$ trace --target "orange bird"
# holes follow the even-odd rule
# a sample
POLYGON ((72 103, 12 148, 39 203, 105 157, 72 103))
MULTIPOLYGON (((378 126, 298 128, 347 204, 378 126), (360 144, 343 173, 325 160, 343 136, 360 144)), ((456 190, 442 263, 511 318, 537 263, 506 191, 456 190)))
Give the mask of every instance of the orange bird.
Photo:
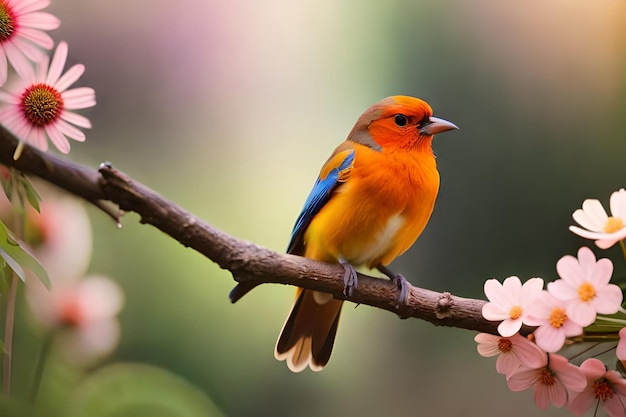
MULTIPOLYGON (((377 269, 396 282, 401 291, 401 303, 406 301, 407 287, 401 275, 393 275, 386 266, 410 247, 422 232, 432 213, 438 192, 440 179, 431 145, 434 134, 458 128, 450 122, 434 117, 431 107, 421 99, 405 96, 392 96, 374 104, 361 115, 345 141, 338 146, 322 168, 317 180, 294 227, 287 252, 320 261, 342 264, 346 272, 344 276, 345 292, 348 296, 357 284, 354 266, 364 266, 377 269)), ((283 327, 275 348, 275 359, 285 360, 291 372, 300 372, 308 366, 314 371, 321 371, 330 359, 343 302, 330 294, 299 288, 291 311, 283 327)))

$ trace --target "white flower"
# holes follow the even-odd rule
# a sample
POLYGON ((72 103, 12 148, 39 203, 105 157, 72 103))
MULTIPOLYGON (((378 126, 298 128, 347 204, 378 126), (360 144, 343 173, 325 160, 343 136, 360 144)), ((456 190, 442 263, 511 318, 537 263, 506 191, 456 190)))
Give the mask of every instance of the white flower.
POLYGON ((522 285, 520 280, 516 275, 508 278, 501 284, 495 279, 490 279, 485 282, 484 287, 485 294, 490 301, 483 306, 482 311, 483 316, 488 320, 495 321, 503 321, 498 325, 498 330, 501 336, 509 337, 518 332, 527 316, 527 309, 534 301, 541 292, 543 288, 543 279, 539 278, 531 278, 522 285))
POLYGON ((621 189, 612 194, 610 198, 610 204, 611 216, 608 216, 605 210, 599 201, 595 199, 588 199, 583 202, 582 209, 577 209, 573 214, 573 219, 583 227, 571 226, 568 228, 574 233, 585 238, 595 240, 596 245, 602 249, 607 249, 626 237, 626 190, 621 189))
POLYGON ((578 252, 578 258, 571 256, 565 256, 558 261, 556 266, 557 272, 562 279, 557 280, 548 284, 548 290, 554 297, 568 302, 567 309, 567 314, 572 320, 585 327, 591 324, 595 321, 597 313, 604 314, 614 314, 619 310, 623 298, 621 289, 617 285, 609 283, 613 270, 613 263, 608 259, 604 258, 596 261, 595 255, 588 247, 581 247, 578 252))

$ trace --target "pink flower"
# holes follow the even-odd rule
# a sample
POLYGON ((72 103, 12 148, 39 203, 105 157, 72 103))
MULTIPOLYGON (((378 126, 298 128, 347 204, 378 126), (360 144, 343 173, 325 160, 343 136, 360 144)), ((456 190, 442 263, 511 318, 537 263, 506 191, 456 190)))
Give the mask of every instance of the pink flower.
POLYGON ((521 391, 532 387, 534 390, 534 396, 535 402, 540 409, 546 410, 551 402, 557 407, 562 407, 567 403, 568 397, 568 391, 576 393, 583 391, 586 386, 586 381, 585 376, 579 368, 569 363, 566 358, 558 354, 550 353, 548 356, 548 365, 537 369, 533 369, 522 367, 507 379, 508 388, 514 391, 521 391))
POLYGON ((37 11, 46 7, 50 4, 50 0, 0 0, 0 86, 6 82, 8 71, 7 58, 18 74, 22 75, 29 70, 31 65, 29 61, 38 61, 45 55, 38 47, 50 50, 53 46, 53 39, 43 30, 52 30, 59 27, 60 21, 54 16, 48 13, 37 11))
POLYGON ((586 247, 581 247, 578 252, 578 260, 572 256, 565 256, 557 262, 556 269, 561 279, 548 284, 548 291, 557 298, 568 302, 567 315, 574 321, 585 327, 594 322, 597 314, 614 314, 619 310, 622 300, 622 292, 618 286, 609 283, 613 270, 613 265, 611 261, 605 258, 597 261, 592 251, 586 247))
POLYGON ((68 153, 70 149, 69 138, 79 141, 85 141, 85 134, 75 126, 88 129, 92 126, 87 118, 71 111, 95 106, 95 93, 93 89, 85 87, 67 89, 84 73, 84 66, 80 64, 75 65, 62 75, 68 52, 68 48, 66 42, 61 42, 57 48, 50 64, 47 57, 38 64, 37 73, 30 69, 9 92, 0 91, 0 102, 7 103, 0 111, 0 122, 20 139, 20 144, 14 153, 14 159, 19 158, 24 141, 44 151, 48 148, 47 137, 63 153, 68 153))
POLYGON ((477 348, 479 354, 484 357, 499 356, 496 362, 496 369, 498 373, 506 375, 508 377, 514 373, 521 365, 530 368, 538 368, 546 366, 547 362, 547 355, 537 345, 518 333, 510 337, 497 336, 485 333, 481 333, 475 336, 474 340, 478 343, 477 348))
POLYGON ((518 277, 513 276, 504 280, 502 285, 495 279, 490 279, 485 282, 484 287, 485 294, 490 301, 483 306, 482 313, 485 319, 493 321, 503 321, 498 325, 498 330, 501 335, 507 337, 511 336, 519 331, 527 315, 527 307, 532 304, 536 297, 541 293, 543 286, 543 280, 540 278, 531 278, 522 285, 518 277))
POLYGON ((27 291, 29 304, 35 317, 45 328, 58 332, 56 341, 61 351, 69 360, 79 363, 85 363, 109 353, 114 349, 118 342, 120 334, 119 324, 116 318, 122 306, 122 293, 117 284, 107 278, 98 276, 91 276, 79 281, 57 281, 52 277, 52 289, 48 292, 38 280, 28 280, 27 291))
POLYGON ((607 249, 626 237, 626 190, 622 189, 611 194, 610 201, 611 216, 609 217, 599 201, 595 199, 588 199, 583 202, 582 209, 576 210, 573 214, 574 220, 580 224, 585 229, 575 226, 570 226, 570 231, 582 237, 595 240, 596 245, 602 249, 607 249))
POLYGON ((535 326, 539 326, 534 332, 536 342, 539 347, 547 352, 555 352, 561 349, 567 337, 576 336, 582 334, 583 330, 581 325, 571 320, 566 313, 566 309, 565 302, 556 298, 545 290, 528 309, 528 315, 526 323, 535 326))
MULTIPOLYGON (((28 246, 31 252, 46 270, 48 275, 58 280, 77 280, 83 277, 90 263, 92 252, 92 239, 91 226, 87 212, 83 203, 75 198, 60 194, 44 183, 36 183, 37 188, 43 198, 40 204, 40 213, 30 206, 26 208, 23 239, 28 246)), ((0 220, 7 222, 10 217, 12 208, 11 203, 4 194, 0 192, 0 220)))
POLYGON ((619 340, 618 344, 616 348, 616 355, 618 359, 626 369, 626 326, 619 331, 619 340))
POLYGON ((626 381, 618 372, 611 370, 607 371, 605 366, 600 360, 593 358, 589 358, 580 365, 580 369, 586 377, 587 385, 585 389, 575 397, 571 401, 567 408, 575 415, 580 416, 595 405, 596 410, 598 404, 602 404, 610 417, 626 416, 626 381))

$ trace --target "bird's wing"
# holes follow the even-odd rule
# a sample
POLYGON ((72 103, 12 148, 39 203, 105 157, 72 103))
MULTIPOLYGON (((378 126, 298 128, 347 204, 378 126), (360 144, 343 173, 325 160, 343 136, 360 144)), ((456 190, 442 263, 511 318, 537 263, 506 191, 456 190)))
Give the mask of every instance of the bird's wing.
POLYGON ((348 180, 353 165, 355 154, 355 150, 350 144, 344 143, 345 145, 337 148, 335 152, 329 159, 323 167, 317 180, 306 201, 303 209, 298 217, 291 235, 291 240, 288 246, 287 253, 301 255, 304 253, 304 243, 303 239, 306 229, 313 218, 330 199, 335 189, 342 183, 348 180))

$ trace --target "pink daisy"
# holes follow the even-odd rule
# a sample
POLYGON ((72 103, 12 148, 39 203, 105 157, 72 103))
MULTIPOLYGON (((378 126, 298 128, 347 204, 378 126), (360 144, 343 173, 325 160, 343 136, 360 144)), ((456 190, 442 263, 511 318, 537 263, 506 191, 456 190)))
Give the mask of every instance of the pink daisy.
POLYGON ((54 15, 38 11, 50 5, 50 0, 0 0, 0 86, 6 82, 8 71, 7 58, 18 74, 23 75, 30 67, 29 61, 39 61, 44 55, 39 47, 50 50, 53 46, 53 41, 49 35, 43 31, 57 29, 61 23, 54 15))
POLYGON ((611 261, 605 258, 597 261, 592 251, 586 247, 581 247, 578 252, 578 259, 571 256, 565 256, 558 261, 556 266, 557 272, 562 279, 548 284, 548 291, 557 298, 568 302, 567 315, 574 321, 584 327, 594 323, 597 313, 604 314, 614 314, 619 310, 623 296, 619 286, 609 283, 613 270, 613 265, 611 261))
POLYGON ((91 124, 87 118, 72 111, 95 106, 95 90, 85 87, 67 89, 83 74, 85 66, 77 63, 62 75, 68 52, 68 45, 62 41, 58 46, 50 64, 47 57, 38 63, 36 74, 31 68, 9 92, 0 91, 0 102, 7 103, 0 111, 0 122, 21 140, 15 152, 14 159, 18 159, 25 141, 45 152, 48 147, 47 139, 48 137, 61 153, 68 153, 70 149, 69 138, 79 141, 85 141, 85 134, 77 127, 90 128, 91 124))
POLYGON ((508 278, 501 284, 495 279, 490 279, 485 282, 484 287, 485 294, 490 301, 482 307, 482 313, 485 319, 493 321, 502 321, 498 327, 498 332, 503 336, 507 337, 511 336, 519 331, 527 315, 527 309, 541 292, 543 288, 543 280, 540 278, 531 278, 522 285, 520 280, 516 275, 508 278))
POLYGON ((477 348, 479 354, 484 357, 491 357, 499 354, 496 364, 496 369, 498 373, 506 375, 508 377, 514 373, 521 365, 530 368, 538 368, 546 366, 547 362, 547 355, 537 345, 518 333, 510 337, 497 336, 485 333, 481 333, 475 336, 474 340, 478 343, 477 348))
POLYGON ((626 238, 626 190, 622 189, 611 194, 610 203, 611 216, 608 216, 601 203, 595 199, 588 199, 583 202, 582 209, 576 210, 573 214, 573 219, 583 227, 570 226, 570 231, 582 237, 595 240, 596 245, 602 249, 606 249, 612 246, 616 243, 626 238))
POLYGON ((78 363, 87 363, 94 359, 101 357, 113 351, 120 338, 120 330, 117 316, 123 305, 123 295, 121 290, 115 282, 105 277, 97 276, 89 276, 81 280, 55 279, 58 277, 51 277, 52 283, 52 289, 48 292, 38 280, 27 281, 27 298, 34 316, 40 324, 49 330, 56 331, 55 335, 58 346, 68 360, 78 363))
POLYGON ((548 292, 542 292, 533 305, 528 308, 528 315, 526 323, 533 326, 540 326, 533 332, 537 345, 546 352, 555 352, 559 350, 563 347, 566 338, 582 334, 583 330, 582 326, 569 318, 566 312, 566 302, 558 299, 548 292))
POLYGON ((562 407, 567 403, 568 397, 568 392, 576 393, 581 392, 585 389, 587 383, 585 376, 581 370, 574 365, 570 364, 566 358, 557 354, 552 353, 548 355, 548 365, 544 367, 536 369, 526 368, 522 367, 507 379, 508 388, 514 391, 522 391, 530 388, 534 388, 534 396, 535 402, 540 409, 546 410, 551 402, 557 407, 562 407))
POLYGON ((581 363, 580 368, 586 377, 587 385, 583 391, 573 398, 567 408, 576 416, 581 416, 591 408, 602 404, 610 417, 626 416, 626 381, 618 372, 611 370, 607 371, 605 365, 599 360, 595 358, 590 358, 581 363))

